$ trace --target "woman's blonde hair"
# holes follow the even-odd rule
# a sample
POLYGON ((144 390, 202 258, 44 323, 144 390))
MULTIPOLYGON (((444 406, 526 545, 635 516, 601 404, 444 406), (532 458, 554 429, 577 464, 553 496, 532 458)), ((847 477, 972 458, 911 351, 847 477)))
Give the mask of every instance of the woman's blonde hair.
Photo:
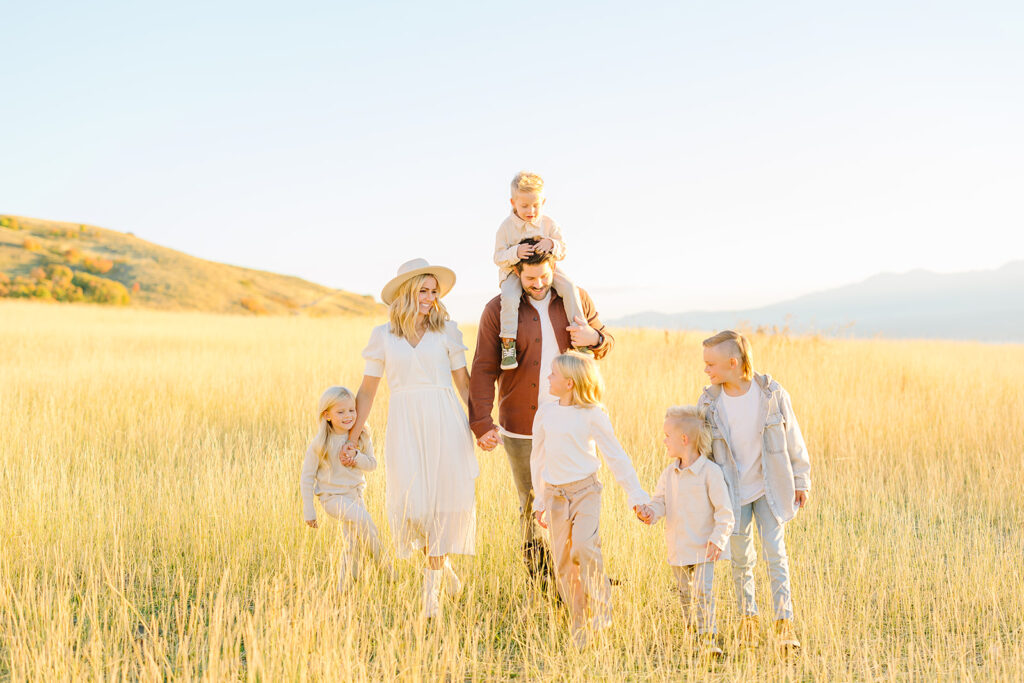
MULTIPOLYGON (((435 276, 428 273, 418 275, 410 278, 401 284, 389 308, 390 328, 391 333, 401 338, 410 339, 416 336, 415 324, 419 307, 418 302, 418 293, 421 286, 427 278, 433 278, 437 284, 439 281, 435 276)), ((450 318, 447 310, 439 297, 434 300, 434 305, 427 318, 427 331, 444 331, 445 322, 450 318)))
POLYGON ((726 343, 729 356, 737 358, 740 362, 743 380, 750 380, 753 376, 752 362, 753 358, 751 345, 745 336, 732 330, 726 330, 704 340, 702 343, 705 348, 715 347, 726 343))
POLYGON ((516 174, 512 180, 511 185, 511 192, 513 196, 517 192, 543 194, 544 186, 544 181, 538 174, 523 170, 516 174))
MULTIPOLYGON (((348 399, 355 401, 355 397, 350 390, 342 386, 331 386, 321 396, 318 403, 318 430, 312 441, 314 451, 319 459, 322 460, 327 457, 327 447, 329 438, 333 431, 327 415, 328 411, 338 402, 348 399)), ((369 442, 369 425, 367 422, 363 428, 356 447, 364 452, 369 442)))
POLYGON ((666 420, 680 427, 696 447, 699 454, 710 457, 712 453, 712 429, 706 418, 706 411, 695 406, 671 406, 666 413, 666 420))
POLYGON ((563 376, 573 382, 572 397, 572 404, 580 407, 601 406, 601 400, 604 390, 604 382, 593 357, 576 351, 569 351, 553 358, 552 364, 563 376))

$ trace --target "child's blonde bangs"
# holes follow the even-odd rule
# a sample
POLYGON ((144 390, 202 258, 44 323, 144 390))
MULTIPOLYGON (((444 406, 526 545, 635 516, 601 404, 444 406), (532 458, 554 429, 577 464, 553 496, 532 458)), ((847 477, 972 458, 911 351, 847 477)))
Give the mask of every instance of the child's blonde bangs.
POLYGON ((511 191, 513 195, 518 192, 525 193, 543 193, 544 187, 544 181, 538 174, 527 171, 521 171, 513 177, 511 184, 511 191))

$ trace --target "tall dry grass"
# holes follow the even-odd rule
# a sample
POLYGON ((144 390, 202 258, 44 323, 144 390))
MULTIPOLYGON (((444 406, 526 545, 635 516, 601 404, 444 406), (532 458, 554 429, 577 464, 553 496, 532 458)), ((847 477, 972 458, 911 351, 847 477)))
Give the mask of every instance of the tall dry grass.
MULTIPOLYGON (((787 529, 801 655, 786 660, 769 647, 742 653, 726 635, 727 657, 713 664, 694 657, 672 588, 661 529, 639 525, 607 473, 602 529, 608 571, 624 581, 614 592, 615 626, 583 653, 571 648, 564 614, 548 596, 531 588, 517 553, 514 493, 503 452, 479 453, 477 556, 455 560, 467 588, 436 626, 426 626, 419 616, 419 566, 402 562, 394 585, 370 575, 345 596, 333 591, 341 535, 331 524, 314 532, 303 525, 297 479, 304 446, 312 433, 316 398, 331 382, 357 386, 370 322, 332 319, 252 318, 3 302, 0 313, 0 673, 3 679, 370 679, 673 680, 690 679, 1023 680, 1020 625, 1024 622, 1022 476, 1024 437, 1024 347, 931 342, 833 341, 809 338, 755 337, 756 367, 768 371, 790 390, 811 452, 814 487, 809 506, 787 529)), ((604 363, 611 419, 648 487, 665 465, 659 430, 666 405, 695 400, 703 384, 699 334, 624 331, 604 363)), ((718 564, 719 627, 727 635, 736 618, 728 563, 718 564)), ((371 473, 366 498, 386 541, 391 539, 382 517, 383 475, 371 473)), ((383 438, 386 394, 371 417, 376 440, 383 438)), ((762 563, 758 567, 759 596, 767 584, 762 563)))

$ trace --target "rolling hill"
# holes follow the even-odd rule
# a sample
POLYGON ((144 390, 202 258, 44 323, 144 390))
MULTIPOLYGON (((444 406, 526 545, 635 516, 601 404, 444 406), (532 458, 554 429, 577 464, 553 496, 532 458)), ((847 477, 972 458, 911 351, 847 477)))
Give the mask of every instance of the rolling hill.
POLYGON ((370 296, 332 289, 294 277, 212 262, 142 240, 134 235, 82 224, 0 215, 0 296, 133 305, 154 308, 256 314, 354 315, 381 314, 386 310, 370 296))
POLYGON ((786 327, 795 332, 816 332, 864 337, 956 339, 996 342, 1024 342, 1024 261, 1014 261, 994 270, 942 274, 921 270, 898 274, 879 274, 859 283, 810 294, 761 308, 720 312, 698 311, 672 314, 644 312, 609 321, 613 326, 713 330, 737 327, 786 327))

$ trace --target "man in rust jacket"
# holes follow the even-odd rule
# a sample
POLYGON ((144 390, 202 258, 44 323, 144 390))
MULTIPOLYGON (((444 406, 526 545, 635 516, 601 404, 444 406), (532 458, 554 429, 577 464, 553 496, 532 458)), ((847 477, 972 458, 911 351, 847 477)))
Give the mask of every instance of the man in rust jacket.
POLYGON ((572 347, 591 352, 599 360, 611 349, 614 341, 598 318, 593 302, 585 291, 579 290, 581 307, 586 318, 568 321, 562 299, 551 287, 555 263, 551 254, 538 252, 514 265, 524 292, 520 302, 516 343, 518 367, 504 371, 500 369, 501 345, 499 330, 500 297, 496 297, 487 304, 481 316, 471 375, 469 415, 470 425, 480 447, 488 451, 503 443, 519 497, 524 559, 531 574, 550 573, 549 554, 538 532, 532 514, 533 495, 530 464, 532 424, 539 403, 558 400, 548 393, 551 359, 572 347), (498 391, 498 426, 491 420, 496 384, 498 391))

